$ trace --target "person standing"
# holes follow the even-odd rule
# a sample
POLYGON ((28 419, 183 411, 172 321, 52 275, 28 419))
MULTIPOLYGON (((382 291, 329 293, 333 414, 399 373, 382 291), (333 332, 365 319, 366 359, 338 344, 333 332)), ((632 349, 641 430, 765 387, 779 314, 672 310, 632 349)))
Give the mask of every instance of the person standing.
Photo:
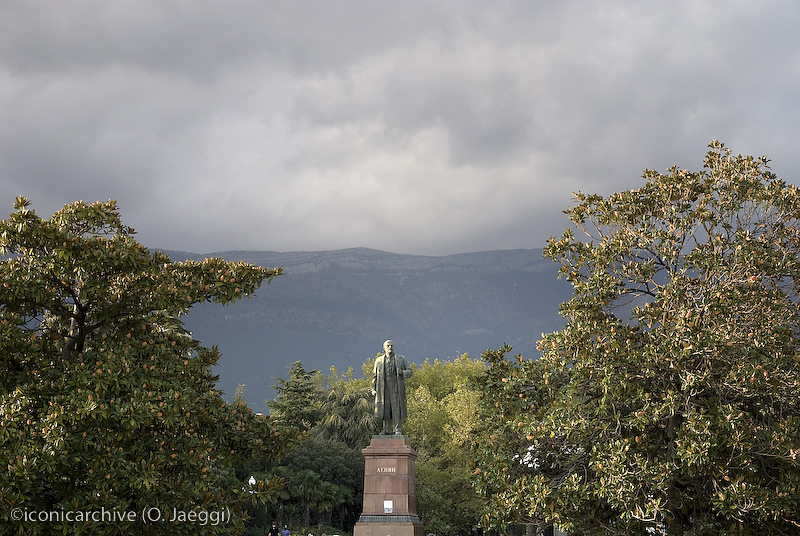
POLYGON ((374 365, 372 391, 375 407, 375 417, 383 421, 381 435, 388 435, 394 422, 394 435, 402 435, 402 425, 407 416, 407 408, 405 382, 413 373, 405 356, 395 354, 392 340, 385 340, 384 345, 384 354, 377 357, 374 365))

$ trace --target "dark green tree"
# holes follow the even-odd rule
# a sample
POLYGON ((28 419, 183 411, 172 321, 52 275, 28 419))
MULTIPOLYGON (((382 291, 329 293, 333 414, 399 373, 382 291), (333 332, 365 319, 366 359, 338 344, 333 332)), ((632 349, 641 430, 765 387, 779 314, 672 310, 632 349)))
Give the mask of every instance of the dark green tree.
POLYGON ((505 359, 506 349, 486 354, 491 366, 483 381, 483 434, 487 441, 475 447, 479 462, 477 484, 487 498, 488 522, 497 525, 513 522, 554 523, 581 534, 797 534, 800 529, 800 352, 800 191, 771 174, 765 157, 735 156, 720 143, 713 142, 700 173, 671 168, 666 175, 646 170, 644 187, 607 196, 577 194, 577 204, 566 212, 573 224, 589 236, 582 242, 570 231, 550 240, 544 254, 561 264, 560 274, 573 284, 574 297, 560 308, 567 327, 540 340, 542 360, 505 359))
POLYGON ((376 430, 376 420, 374 416, 374 401, 371 392, 371 380, 367 378, 354 379, 352 367, 340 378, 336 370, 333 366, 330 374, 325 380, 327 385, 321 398, 321 420, 314 430, 315 436, 324 439, 331 439, 341 441, 353 449, 361 449, 366 447, 376 430))
MULTIPOLYGON (((329 434, 319 431, 325 429, 324 422, 329 420, 327 411, 334 411, 331 404, 325 405, 323 400, 330 399, 323 387, 337 387, 336 392, 346 393, 353 390, 352 375, 351 371, 340 379, 334 368, 332 375, 326 379, 317 370, 307 371, 299 360, 289 366, 289 379, 276 378, 277 384, 273 386, 278 394, 274 400, 267 402, 276 421, 302 430, 304 441, 299 442, 281 461, 281 466, 276 467, 270 458, 252 461, 237 469, 242 479, 247 474, 272 474, 284 479, 284 487, 279 498, 268 507, 267 513, 282 521, 292 520, 292 512, 299 512, 299 516, 293 521, 306 526, 315 513, 327 519, 331 518, 334 509, 338 510, 341 529, 351 529, 354 522, 352 510, 356 495, 360 501, 363 484, 363 458, 359 448, 352 448, 338 439, 339 428, 328 428, 329 434), (310 486, 309 481, 298 480, 298 474, 310 478, 307 471, 314 471, 319 486, 310 486), (347 494, 339 489, 333 491, 327 484, 334 484, 348 487, 347 494), (318 493, 312 491, 319 487, 326 488, 318 493)), ((261 524, 260 520, 254 520, 253 525, 261 524)))
POLYGON ((306 371, 300 361, 295 361, 289 368, 289 379, 275 378, 278 384, 273 387, 278 392, 273 400, 266 401, 272 415, 277 422, 285 426, 296 428, 304 432, 308 432, 320 421, 321 413, 320 407, 322 394, 321 380, 318 370, 306 371))
POLYGON ((333 522, 333 514, 334 510, 352 502, 352 492, 348 487, 327 481, 323 481, 321 485, 321 497, 318 503, 318 509, 320 513, 319 525, 331 526, 333 522))
MULTIPOLYGON (((37 216, 25 198, 19 197, 12 215, 0 223, 0 452, 0 525, 8 531, 29 534, 129 534, 135 525, 123 523, 72 522, 22 523, 9 517, 15 507, 24 511, 93 511, 142 512, 144 508, 223 510, 230 507, 234 524, 187 525, 183 523, 144 524, 139 517, 134 530, 140 534, 206 534, 223 532, 241 524, 240 508, 252 495, 242 493, 242 483, 233 477, 232 466, 253 456, 279 457, 292 443, 293 435, 270 419, 254 416, 242 405, 224 403, 210 369, 220 356, 218 350, 205 348, 182 328, 178 318, 194 304, 207 301, 225 304, 250 294, 281 271, 212 259, 175 263, 163 254, 149 251, 133 239, 133 230, 122 223, 114 202, 70 204, 47 220, 37 216)), ((256 488, 266 500, 275 490, 277 482, 260 482, 256 488)))
POLYGON ((299 500, 302 513, 302 521, 304 526, 308 527, 311 523, 311 512, 318 504, 322 500, 323 486, 323 482, 319 474, 309 469, 301 469, 294 474, 290 481, 290 493, 294 493, 295 497, 299 500))
POLYGON ((352 449, 342 442, 334 440, 325 440, 313 437, 298 444, 283 458, 281 463, 294 471, 305 469, 310 469, 319 474, 322 480, 345 485, 356 493, 360 493, 363 487, 364 467, 364 458, 359 449, 352 449))

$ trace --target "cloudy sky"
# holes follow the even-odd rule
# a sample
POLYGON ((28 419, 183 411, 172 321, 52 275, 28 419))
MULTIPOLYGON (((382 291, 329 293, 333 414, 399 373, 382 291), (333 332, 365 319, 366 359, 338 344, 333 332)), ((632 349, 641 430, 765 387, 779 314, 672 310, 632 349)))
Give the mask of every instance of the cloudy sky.
POLYGON ((0 11, 0 218, 9 213, 16 195, 27 195, 40 215, 47 216, 68 202, 117 199, 124 219, 145 246, 205 253, 233 249, 292 251, 368 247, 394 252, 439 255, 480 250, 542 247, 547 237, 563 232, 573 190, 605 194, 641 186, 643 169, 665 170, 673 164, 698 171, 710 140, 721 139, 736 153, 770 156, 775 173, 795 184, 800 177, 800 5, 794 0, 413 1, 119 0, 55 1, 3 0, 0 11))

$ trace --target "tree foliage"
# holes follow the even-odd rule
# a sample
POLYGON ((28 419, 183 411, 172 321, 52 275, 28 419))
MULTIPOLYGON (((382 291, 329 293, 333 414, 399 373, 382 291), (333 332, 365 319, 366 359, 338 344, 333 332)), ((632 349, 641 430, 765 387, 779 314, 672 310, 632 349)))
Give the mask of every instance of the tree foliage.
MULTIPOLYGON (((216 349, 204 348, 185 331, 177 318, 194 304, 205 301, 226 304, 253 292, 282 271, 214 259, 174 263, 164 254, 149 251, 133 239, 134 230, 122 224, 115 202, 73 203, 44 220, 36 215, 25 198, 19 197, 11 216, 0 223, 0 281, 0 467, 0 517, 24 534, 55 533, 130 534, 132 526, 124 523, 72 522, 26 523, 8 519, 14 507, 28 511, 99 511, 136 512, 138 534, 205 534, 230 530, 231 523, 186 526, 186 522, 142 523, 143 508, 159 508, 165 517, 174 510, 230 511, 234 526, 242 526, 239 514, 244 498, 241 483, 232 478, 231 465, 255 455, 277 457, 291 444, 293 435, 270 420, 252 415, 243 404, 227 405, 222 399, 210 369, 220 356, 216 349)), ((272 494, 279 482, 259 482, 262 500, 272 494)))
POLYGON ((371 391, 371 380, 367 378, 357 379, 353 377, 353 371, 352 367, 340 377, 335 367, 331 367, 331 374, 324 379, 326 384, 321 399, 321 420, 314 430, 315 437, 341 441, 352 449, 359 450, 368 446, 372 435, 375 433, 376 423, 374 416, 374 400, 371 391))
POLYGON ((570 230, 548 242, 544 255, 561 264, 560 275, 572 283, 575 295, 560 308, 567 327, 540 340, 541 360, 505 359, 508 348, 486 354, 491 366, 483 381, 486 444, 476 448, 480 463, 477 484, 488 499, 489 522, 498 525, 518 521, 559 524, 580 534, 797 534, 800 529, 800 410, 799 385, 800 277, 800 191, 771 174, 765 157, 735 156, 719 142, 713 142, 700 173, 672 168, 665 174, 646 170, 644 187, 603 197, 576 193, 577 205, 564 212, 589 238, 578 241, 570 230))
MULTIPOLYGON (((317 500, 310 503, 318 517, 312 520, 330 526, 333 521, 333 512, 337 513, 337 521, 341 527, 352 527, 361 512, 364 471, 364 458, 360 451, 349 447, 340 441, 313 438, 301 443, 287 455, 282 464, 291 469, 292 474, 298 474, 306 469, 315 473, 319 483, 316 492, 317 500)), ((289 486, 296 491, 303 491, 294 486, 289 486)), ((309 527, 308 517, 303 524, 309 527)), ((311 512, 303 509, 304 515, 311 512)))
POLYGON ((278 392, 273 400, 266 401, 272 415, 278 423, 298 429, 304 432, 309 432, 319 421, 322 415, 320 410, 322 390, 319 370, 306 371, 301 362, 296 360, 289 368, 289 380, 278 377, 274 378, 279 383, 273 387, 278 392))
POLYGON ((266 402, 277 422, 288 424, 302 430, 301 436, 304 440, 295 445, 280 461, 280 466, 271 457, 252 461, 239 468, 240 477, 251 474, 261 477, 270 474, 283 479, 285 484, 276 500, 270 503, 264 513, 247 524, 252 528, 262 527, 266 530, 272 520, 307 527, 311 524, 331 525, 336 513, 336 521, 340 529, 350 531, 360 513, 364 471, 364 461, 360 450, 368 445, 375 426, 371 402, 364 410, 363 393, 367 379, 354 379, 352 369, 340 377, 335 368, 331 366, 331 374, 325 378, 318 370, 306 371, 301 361, 289 365, 289 379, 276 377, 276 398, 266 402))
POLYGON ((404 428, 412 447, 420 453, 416 463, 418 513, 425 526, 426 532, 444 536, 470 534, 479 523, 480 499, 471 486, 470 482, 473 465, 469 447, 478 422, 478 392, 472 384, 473 378, 481 374, 485 368, 483 360, 471 358, 466 354, 451 360, 427 360, 420 366, 414 366, 414 373, 407 383, 409 416, 404 428))

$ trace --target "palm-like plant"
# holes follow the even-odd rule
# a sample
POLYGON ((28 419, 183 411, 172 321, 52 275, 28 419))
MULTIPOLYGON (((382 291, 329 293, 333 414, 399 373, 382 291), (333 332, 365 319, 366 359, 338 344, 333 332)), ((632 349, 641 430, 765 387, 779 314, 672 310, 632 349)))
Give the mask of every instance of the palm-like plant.
POLYGON ((322 486, 323 482, 319 474, 311 470, 306 469, 297 472, 292 480, 294 491, 294 496, 300 500, 303 517, 303 523, 306 527, 310 525, 310 519, 311 509, 317 505, 322 495, 322 486))
MULTIPOLYGON (((352 493, 350 488, 329 482, 321 482, 321 497, 317 505, 320 515, 320 523, 327 525, 332 525, 332 514, 334 509, 339 508, 347 503, 352 501, 352 493)), ((340 510, 340 518, 345 517, 340 510)))

